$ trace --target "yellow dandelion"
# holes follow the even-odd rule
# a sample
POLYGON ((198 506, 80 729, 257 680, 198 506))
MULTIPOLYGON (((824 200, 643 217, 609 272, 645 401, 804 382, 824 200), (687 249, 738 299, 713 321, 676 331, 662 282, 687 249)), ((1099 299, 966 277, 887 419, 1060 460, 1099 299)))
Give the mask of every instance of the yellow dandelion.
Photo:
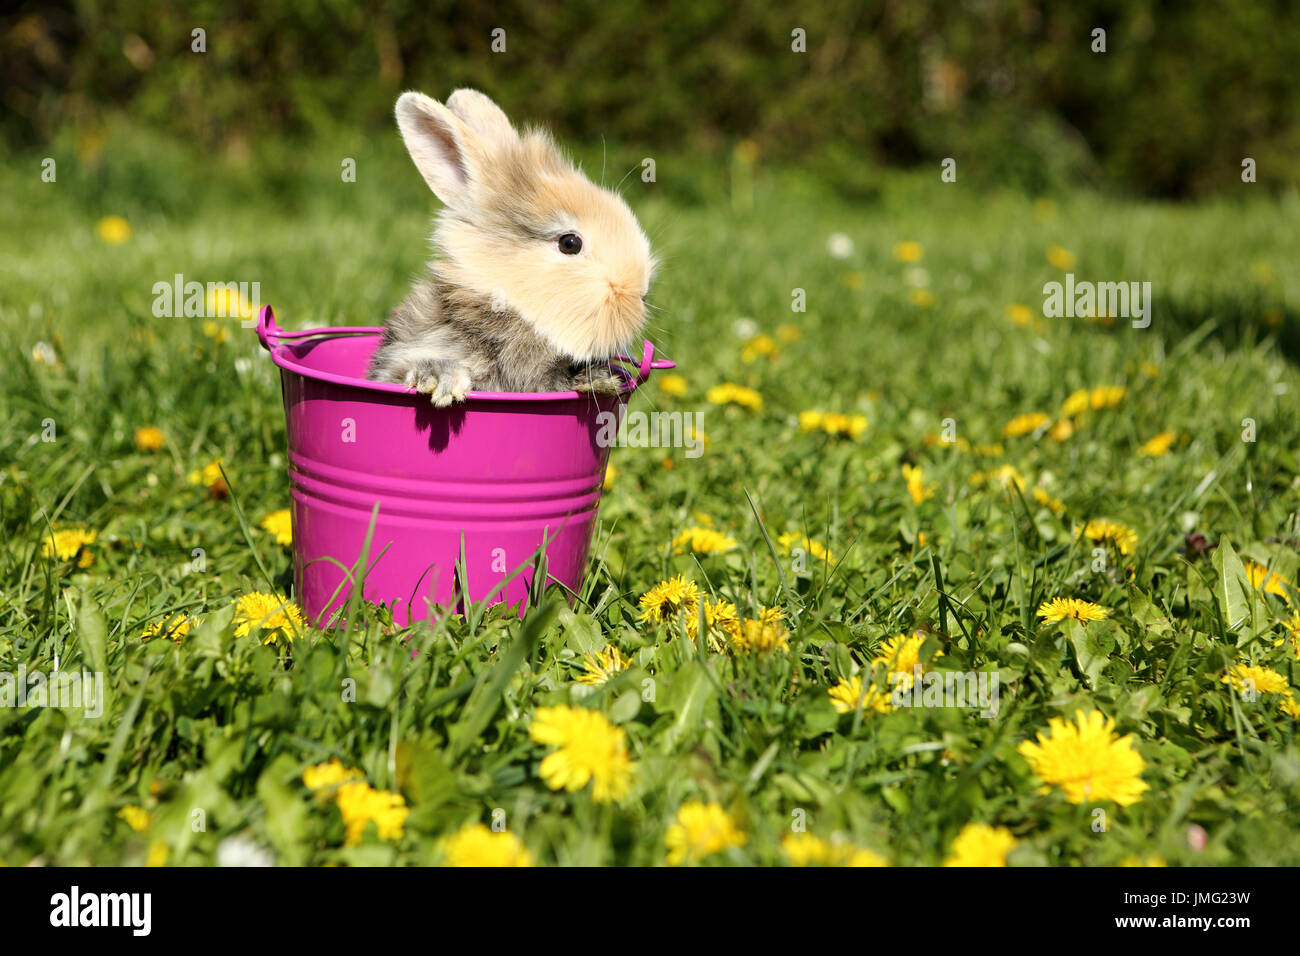
POLYGON ((919 466, 915 466, 908 464, 902 464, 901 471, 906 483, 907 490, 914 505, 918 505, 934 495, 935 484, 925 485, 923 469, 919 466))
POLYGON ((706 393, 706 400, 711 403, 721 405, 732 404, 740 406, 756 412, 762 410, 763 406, 762 396, 753 389, 732 383, 724 383, 711 387, 706 393))
MULTIPOLYGON (((889 676, 902 675, 894 678, 894 683, 904 689, 910 689, 914 681, 914 674, 917 668, 924 670, 920 657, 920 651, 926 639, 926 635, 918 631, 913 633, 911 637, 901 634, 883 642, 870 662, 872 666, 881 666, 889 676)), ((934 658, 943 656, 943 651, 935 651, 934 658)))
POLYGON ((802 331, 798 326, 792 323, 784 323, 778 325, 775 331, 777 340, 784 344, 791 344, 799 340, 802 336, 802 331))
POLYGON ((1135 855, 1129 855, 1120 861, 1118 865, 1125 868, 1140 867, 1166 867, 1167 865, 1163 859, 1154 855, 1143 857, 1135 855))
POLYGON ((634 768, 627 751, 624 731, 614 725, 599 711, 559 706, 538 709, 530 729, 530 736, 535 742, 558 748, 544 758, 538 770, 542 778, 550 789, 577 792, 592 783, 592 799, 600 803, 622 800, 631 788, 634 768))
POLYGON ((148 828, 151 822, 151 815, 140 806, 130 805, 119 810, 117 815, 134 831, 141 832, 148 828))
POLYGON ((738 542, 725 534, 710 528, 694 527, 684 530, 673 539, 674 553, 684 553, 688 551, 706 555, 723 553, 737 547, 738 542))
POLYGON ((463 827, 455 833, 442 839, 438 845, 444 865, 454 867, 496 868, 501 867, 529 867, 534 865, 532 857, 515 834, 508 831, 495 832, 480 823, 472 823, 463 827))
POLYGON ((1060 516, 1066 511, 1066 507, 1060 499, 1053 496, 1041 488, 1035 488, 1033 491, 1034 500, 1040 505, 1046 507, 1055 515, 1060 516))
POLYGON ((345 846, 355 846, 360 844, 368 825, 373 822, 379 839, 385 841, 396 841, 401 839, 404 833, 404 824, 410 812, 401 794, 372 788, 369 783, 361 781, 343 783, 339 785, 335 797, 335 802, 341 812, 345 826, 345 846))
POLYGON ((1009 304, 1005 310, 1006 318, 1014 323, 1022 326, 1031 327, 1036 324, 1035 316, 1032 310, 1024 304, 1009 304))
POLYGON ((1053 244, 1046 249, 1046 258, 1049 264, 1055 268, 1063 271, 1071 269, 1076 264, 1076 258, 1073 253, 1061 246, 1053 244))
POLYGON ((161 867, 165 865, 169 855, 169 848, 166 843, 160 840, 156 840, 151 843, 146 860, 146 867, 161 867))
POLYGON ((1058 786, 1063 790, 1066 800, 1072 804, 1112 801, 1124 807, 1139 801, 1148 786, 1140 777, 1146 763, 1133 748, 1133 735, 1119 737, 1114 734, 1114 720, 1096 710, 1089 712, 1077 711, 1074 724, 1056 717, 1050 719, 1048 733, 1037 733, 1037 743, 1023 741, 1017 751, 1026 758, 1035 774, 1047 787, 1058 786))
POLYGON ((247 319, 253 315, 253 305, 245 300, 236 287, 215 283, 209 283, 206 303, 209 315, 221 318, 236 318, 247 319))
POLYGON ((782 850, 792 866, 888 867, 887 859, 871 850, 833 841, 829 842, 812 834, 802 833, 790 833, 783 837, 781 843, 782 850))
POLYGON ((180 644, 182 640, 198 622, 196 618, 182 613, 162 617, 146 627, 142 633, 141 639, 146 640, 159 636, 171 639, 180 644))
POLYGON ((162 448, 166 441, 164 432, 156 426, 144 426, 136 430, 134 436, 134 442, 137 449, 142 452, 153 452, 162 448))
POLYGON ((731 633, 732 644, 736 649, 745 653, 758 654, 772 653, 778 651, 789 653, 788 637, 789 631, 779 622, 770 622, 759 620, 744 620, 736 631, 731 633))
POLYGON ((1088 411, 1091 406, 1091 391, 1087 389, 1080 389, 1073 392, 1062 404, 1062 415, 1069 417, 1076 417, 1088 411))
POLYGON ((1008 438, 1019 437, 1030 434, 1045 426, 1050 422, 1050 418, 1045 414, 1040 412, 1033 412, 1019 415, 1010 420, 1003 428, 1003 436, 1008 438))
POLYGON ((927 308, 933 305, 935 300, 934 296, 929 290, 921 288, 914 288, 909 290, 907 296, 908 300, 912 305, 923 308, 927 308))
POLYGON ((1135 531, 1124 524, 1107 519, 1095 519, 1086 523, 1082 530, 1076 532, 1076 537, 1081 535, 1095 542, 1114 544, 1122 555, 1128 555, 1136 548, 1138 537, 1135 531))
POLYGON ((89 555, 87 548, 98 540, 97 532, 78 526, 54 530, 51 535, 42 540, 42 554, 46 557, 57 557, 58 560, 66 562, 78 557, 80 566, 85 567, 90 563, 87 559, 89 555))
POLYGON ((663 393, 675 397, 682 397, 686 395, 688 391, 688 384, 685 378, 679 374, 671 373, 659 378, 657 383, 659 388, 663 393))
POLYGON ((1248 579, 1253 588, 1282 598, 1287 604, 1291 602, 1284 586, 1285 582, 1281 576, 1254 562, 1246 561, 1243 566, 1248 579))
POLYGON ((975 486, 989 485, 1002 490, 1009 491, 1013 486, 1023 491, 1027 484, 1026 480, 1016 467, 1008 462, 987 472, 977 472, 971 476, 970 483, 975 486))
POLYGON ((779 353, 775 340, 762 332, 750 338, 745 344, 741 352, 742 362, 751 363, 761 357, 776 358, 779 353))
POLYGON ((674 821, 666 833, 667 861, 670 865, 699 862, 713 854, 745 845, 747 838, 721 804, 688 801, 679 808, 674 821))
POLYGON ((836 559, 832 552, 820 543, 804 535, 794 532, 782 533, 778 538, 778 543, 781 548, 788 553, 792 553, 796 550, 802 550, 816 559, 830 563, 835 563, 836 559))
POLYGON ((871 685, 864 685, 861 675, 855 675, 831 688, 828 693, 833 708, 840 714, 848 713, 856 709, 886 713, 890 712, 892 705, 889 694, 871 685))
POLYGON ((920 242, 910 240, 897 243, 893 249, 893 257, 896 261, 904 263, 912 263, 922 260, 925 250, 920 242))
POLYGON ((111 215, 101 218, 96 225, 96 234, 101 241, 111 245, 119 245, 129 241, 132 235, 132 229, 129 223, 125 218, 115 215, 111 215))
POLYGON ((1057 442, 1062 442, 1068 440, 1076 432, 1076 427, 1073 421, 1067 418, 1063 418, 1055 423, 1049 428, 1047 433, 1048 437, 1057 442))
POLYGON ((188 482, 193 485, 201 485, 206 488, 211 496, 215 498, 223 497, 229 492, 222 471, 223 459, 217 459, 205 465, 202 469, 191 471, 187 478, 188 482))
POLYGON ((1086 624, 1091 621, 1103 620, 1109 613, 1109 609, 1084 600, 1072 598, 1056 598, 1039 606, 1036 613, 1048 623, 1055 623, 1068 618, 1086 624))
POLYGON ((1283 714, 1295 720, 1300 720, 1300 702, 1289 692, 1282 697, 1280 704, 1280 709, 1283 714))
POLYGON ((202 326, 202 330, 204 335, 218 344, 223 344, 229 340, 229 329, 224 325, 212 320, 205 320, 202 326))
POLYGON ((265 516, 260 523, 260 527, 274 536, 277 544, 287 547, 291 545, 293 540, 291 512, 287 509, 280 509, 265 516))
POLYGON ((1160 457, 1167 453, 1177 439, 1177 434, 1173 432, 1161 432, 1141 445, 1138 451, 1139 456, 1160 457))
POLYGON ((1113 408, 1121 404, 1128 393, 1128 389, 1120 386, 1105 386, 1092 389, 1089 393, 1089 404, 1091 409, 1096 410, 1113 408))
POLYGON ((613 484, 618 474, 618 470, 612 462, 608 462, 606 468, 605 474, 602 483, 602 491, 609 491, 613 484))
POLYGON ((687 580, 680 574, 672 578, 661 582, 640 597, 639 604, 641 609, 640 622, 654 624, 663 623, 669 616, 683 611, 689 616, 694 616, 700 599, 700 592, 696 584, 687 580))
POLYGON ((629 662, 614 645, 610 644, 594 654, 585 654, 581 662, 583 670, 576 678, 578 682, 591 686, 600 686, 629 666, 629 662))
POLYGON ((984 823, 968 823, 953 841, 950 856, 942 863, 946 867, 1005 867, 1007 855, 1017 846, 1018 841, 1010 831, 1003 827, 994 827, 984 823))
POLYGON ((358 770, 344 767, 336 756, 326 762, 305 768, 302 773, 302 780, 304 785, 313 792, 336 787, 344 783, 363 779, 363 774, 358 770))
POLYGON ((1231 685, 1239 694, 1252 699, 1255 694, 1290 694, 1290 688, 1285 676, 1270 668, 1240 663, 1232 666, 1221 679, 1221 683, 1231 685))
POLYGON ((291 643, 296 632, 304 628, 304 620, 298 606, 281 595, 258 592, 254 592, 235 599, 236 609, 234 619, 236 637, 243 637, 258 630, 263 644, 275 644, 282 635, 291 643))

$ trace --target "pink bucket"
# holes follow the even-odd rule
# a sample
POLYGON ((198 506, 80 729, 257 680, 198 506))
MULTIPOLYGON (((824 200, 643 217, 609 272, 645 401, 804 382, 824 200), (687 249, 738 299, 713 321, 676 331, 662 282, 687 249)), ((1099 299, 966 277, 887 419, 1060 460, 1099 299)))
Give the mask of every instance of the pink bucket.
POLYGON ((362 594, 366 601, 389 606, 398 625, 427 618, 435 606, 448 607, 465 595, 475 602, 518 604, 522 614, 533 585, 557 582, 574 593, 580 589, 610 448, 596 440, 607 411, 620 415, 627 397, 654 370, 675 367, 671 361, 655 360, 648 340, 639 364, 621 356, 617 360, 636 366, 636 374, 613 365, 628 380, 622 395, 598 397, 576 393, 470 393, 466 402, 441 410, 410 388, 365 380, 365 370, 383 331, 378 328, 327 328, 288 333, 276 326, 270 306, 259 312, 257 335, 279 369, 286 415, 297 600, 311 623, 324 627, 346 604, 368 532, 373 525, 362 594), (544 554, 544 578, 535 566, 537 554, 544 554))

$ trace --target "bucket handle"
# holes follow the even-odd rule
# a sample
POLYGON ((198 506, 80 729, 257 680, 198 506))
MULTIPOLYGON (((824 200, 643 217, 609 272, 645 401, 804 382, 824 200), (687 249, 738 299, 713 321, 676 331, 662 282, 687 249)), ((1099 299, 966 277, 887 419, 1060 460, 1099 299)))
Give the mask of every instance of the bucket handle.
MULTIPOLYGON (((375 335, 383 332, 382 327, 329 327, 299 331, 287 331, 280 328, 275 322, 271 305, 264 305, 260 310, 256 328, 259 341, 265 349, 271 352, 277 343, 286 340, 301 340, 323 336, 360 335, 375 335)), ((645 382, 653 370, 675 369, 676 365, 672 360, 654 357, 654 344, 648 340, 643 340, 643 352, 640 362, 629 356, 617 355, 612 357, 611 361, 624 363, 636 369, 636 376, 631 391, 645 382)))
POLYGON ((271 306, 267 305, 261 309, 256 327, 259 341, 269 352, 278 342, 286 340, 301 340, 323 336, 358 335, 375 335, 383 332, 383 327, 329 327, 297 331, 282 330, 274 321, 274 314, 271 306))
POLYGON ((651 370, 659 370, 675 368, 677 363, 667 359, 655 359, 654 354, 654 344, 648 340, 643 340, 643 354, 639 363, 631 357, 622 355, 613 356, 611 361, 625 363, 637 369, 637 374, 631 390, 635 389, 645 382, 649 377, 651 370))

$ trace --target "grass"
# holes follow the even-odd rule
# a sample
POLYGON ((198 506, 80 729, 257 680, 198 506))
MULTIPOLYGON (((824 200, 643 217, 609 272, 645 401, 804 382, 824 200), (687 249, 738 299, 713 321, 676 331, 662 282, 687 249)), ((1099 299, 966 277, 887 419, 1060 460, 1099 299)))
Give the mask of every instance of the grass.
MULTIPOLYGON (((779 864, 793 822, 875 851, 896 865, 936 865, 968 822, 1002 825, 1017 837, 1011 864, 1108 865, 1135 856, 1182 864, 1296 864, 1300 755, 1278 693, 1243 699, 1220 681, 1239 659, 1270 667, 1296 687, 1296 655, 1283 625, 1297 596, 1295 319, 1300 303, 1295 197, 1165 207, 1073 191, 1043 203, 1014 193, 974 193, 929 174, 882 176, 876 197, 846 202, 805 174, 700 157, 659 157, 656 185, 630 175, 623 187, 665 259, 651 335, 688 382, 682 398, 648 385, 632 407, 704 411, 705 455, 621 447, 583 589, 573 607, 548 602, 520 620, 498 609, 393 634, 371 608, 350 632, 306 632, 272 645, 234 635, 233 598, 291 584, 289 553, 257 525, 289 501, 277 377, 251 332, 227 321, 225 342, 205 334, 203 320, 154 318, 151 287, 179 272, 196 281, 257 281, 285 327, 379 323, 423 261, 430 198, 393 143, 264 144, 242 161, 193 156, 177 145, 117 130, 101 145, 56 144, 57 182, 40 182, 40 156, 7 154, 0 163, 0 346, 8 355, 0 385, 0 671, 102 670, 108 694, 101 718, 57 708, 0 708, 0 862, 207 864, 237 835, 287 864, 439 862, 439 840, 470 822, 501 823, 543 864, 661 864, 676 812, 690 799, 721 803, 747 838, 708 862, 779 864), (1149 790, 1130 807, 1043 791, 1017 747, 1059 717, 1097 708, 1133 737, 1149 790), (919 632, 928 668, 999 675, 998 717, 956 708, 836 714, 827 689, 869 666, 884 639, 919 632), (637 770, 631 793, 617 805, 547 787, 529 727, 539 708, 564 703, 599 709, 623 730, 637 770), (788 653, 713 652, 670 627, 641 624, 639 596, 676 573, 745 611, 779 606, 789 629, 788 653), (1151 281, 1157 299, 1151 328, 1041 317, 1042 285, 1062 275, 1045 257, 1052 244, 1071 252, 1079 279, 1151 281), (373 826, 350 847, 336 802, 303 787, 302 771, 335 757, 410 806, 400 839, 382 839, 373 826), (1002 436, 1013 416, 1040 411, 1055 423, 1073 391, 1112 384, 1128 389, 1117 407, 1086 412, 1071 438, 1002 436), (580 657, 609 643, 633 661, 629 670, 596 689, 575 682, 580 657), (1110 610, 1099 623, 1044 624, 1035 609, 1057 596, 1086 599, 1110 610), (89 567, 42 554, 51 526, 93 529, 89 567), (870 425, 856 439, 800 430, 799 414, 810 409, 866 416, 870 425), (1138 537, 1129 554, 1073 535, 1099 517, 1124 522, 1138 537), (708 524, 738 542, 724 554, 676 553, 675 536, 708 524), (742 316, 767 335, 794 326, 775 356, 743 361, 742 316), (762 411, 708 404, 706 389, 726 380, 758 389, 762 411), (203 621, 180 642, 141 638, 146 627, 183 611, 203 621), (220 459, 233 495, 216 499, 189 474, 220 459), (792 532, 824 544, 834 560, 798 560, 779 541, 792 532), (95 238, 98 219, 121 214, 133 233, 117 246, 95 238), (1244 579, 1245 561, 1272 569, 1285 584, 1263 594, 1244 579), (152 424, 166 434, 156 453, 137 450, 134 432, 152 424), (1142 456, 1139 446, 1162 431, 1178 436, 1166 455, 1142 456), (921 467, 919 503, 909 494, 901 465, 921 467), (833 232, 853 239, 848 259, 827 254, 833 232), (919 262, 895 261, 901 241, 921 243, 919 262), (357 183, 339 181, 342 156, 357 158, 357 183), (1028 326, 1008 319, 1011 304, 1028 305, 1028 326), (791 312, 792 290, 805 290, 806 312, 791 312), (118 813, 143 807, 137 831, 118 813)), ((633 161, 605 167, 612 183, 633 161)))

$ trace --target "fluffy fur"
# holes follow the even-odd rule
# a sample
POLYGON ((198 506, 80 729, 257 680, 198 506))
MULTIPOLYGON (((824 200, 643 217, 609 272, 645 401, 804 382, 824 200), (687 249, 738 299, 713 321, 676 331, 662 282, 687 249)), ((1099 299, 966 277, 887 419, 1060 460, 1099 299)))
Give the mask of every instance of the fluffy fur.
POLYGON ((617 391, 623 381, 608 370, 607 360, 631 344, 645 320, 645 301, 654 268, 649 242, 623 199, 591 183, 564 158, 544 131, 516 132, 503 112, 487 97, 472 89, 455 90, 445 106, 419 93, 407 92, 398 99, 395 116, 415 166, 445 207, 436 220, 433 241, 437 256, 406 298, 391 314, 368 371, 369 378, 416 387, 440 407, 465 398, 467 391, 617 391), (581 253, 566 256, 558 247, 560 237, 570 232, 582 238, 581 253))

